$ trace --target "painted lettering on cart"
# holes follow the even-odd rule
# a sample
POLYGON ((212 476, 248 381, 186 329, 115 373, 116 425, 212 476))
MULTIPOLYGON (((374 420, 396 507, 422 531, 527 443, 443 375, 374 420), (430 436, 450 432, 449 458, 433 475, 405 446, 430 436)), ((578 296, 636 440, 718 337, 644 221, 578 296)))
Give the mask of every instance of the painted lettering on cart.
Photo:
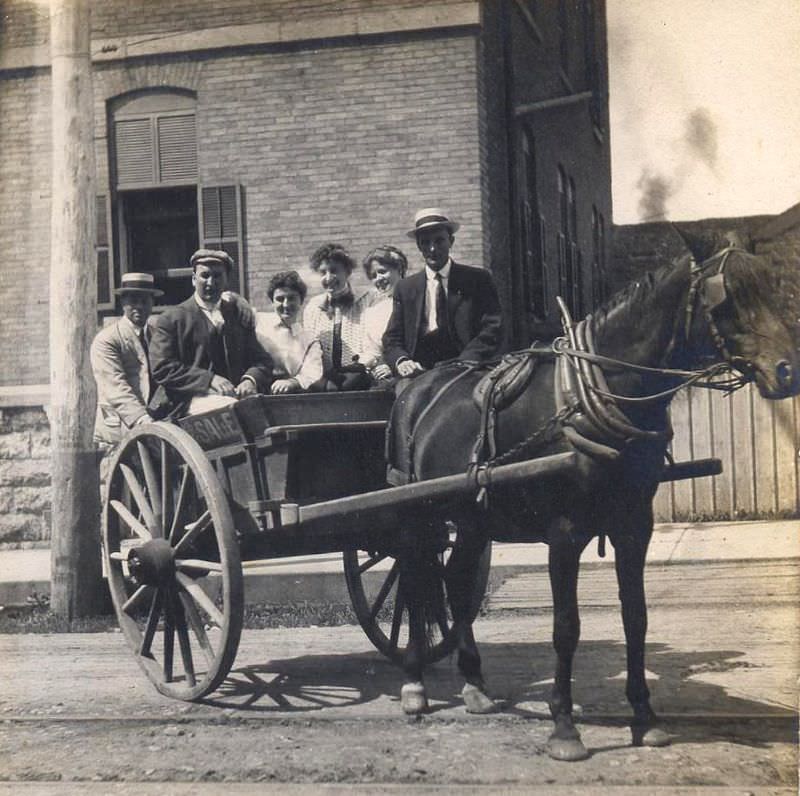
POLYGON ((224 411, 217 414, 183 418, 180 422, 181 426, 204 448, 211 448, 242 441, 244 437, 237 419, 232 411, 224 411))

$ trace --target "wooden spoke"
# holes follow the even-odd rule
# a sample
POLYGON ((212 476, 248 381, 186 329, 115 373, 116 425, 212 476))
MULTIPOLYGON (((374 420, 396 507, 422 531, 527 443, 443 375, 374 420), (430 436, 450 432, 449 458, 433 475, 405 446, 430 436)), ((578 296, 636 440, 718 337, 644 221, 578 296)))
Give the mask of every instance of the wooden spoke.
POLYGON ((141 440, 137 440, 137 447, 141 461, 153 513, 160 521, 162 514, 162 505, 159 484, 159 480, 148 448, 141 440))
POLYGON ((135 533, 144 540, 150 540, 152 536, 148 529, 135 517, 121 501, 112 499, 109 504, 116 512, 125 524, 135 533))
POLYGON ((130 492, 140 511, 144 518, 145 523, 151 532, 157 532, 155 525, 155 517, 151 506, 145 495, 140 483, 135 473, 131 467, 121 461, 119 466, 130 492))
POLYGON ((171 520, 170 512, 172 507, 172 474, 170 470, 170 450, 164 439, 160 439, 161 459, 161 486, 162 508, 162 522, 161 533, 164 538, 167 538, 171 520))
POLYGON ((136 607, 142 602, 148 592, 152 587, 148 585, 143 585, 138 588, 128 600, 123 604, 122 609, 126 614, 131 615, 136 607))
POLYGON ((173 674, 174 640, 175 632, 174 611, 171 596, 168 592, 163 599, 164 607, 163 642, 164 643, 163 660, 163 676, 166 683, 172 682, 173 674))
POLYGON ((183 610, 182 603, 178 598, 174 591, 171 590, 170 598, 173 609, 175 622, 186 679, 189 685, 193 687, 196 683, 196 679, 187 625, 183 610))
POLYGON ((199 584, 181 572, 176 572, 176 579, 180 585, 208 615, 212 621, 220 627, 224 625, 224 617, 212 600, 208 596, 199 584))
POLYGON ((379 554, 372 555, 369 559, 358 567, 358 574, 360 575, 367 571, 374 566, 387 557, 385 554, 379 554))
POLYGON ((185 528, 186 533, 181 538, 174 547, 176 555, 182 548, 187 546, 202 533, 212 524, 212 516, 210 511, 206 510, 195 522, 187 524, 185 528))
POLYGON ((390 632, 389 643, 392 648, 396 649, 398 645, 400 632, 405 605, 402 593, 398 590, 395 602, 391 628, 390 632))
POLYGON ((174 542, 181 518, 183 513, 187 487, 190 475, 190 470, 186 465, 182 465, 183 471, 171 525, 169 532, 169 541, 174 542))
POLYGON ((222 565, 218 562, 208 561, 200 559, 178 559, 174 561, 176 569, 204 570, 211 572, 217 572, 219 573, 223 571, 222 565))
POLYGON ((103 513, 103 555, 108 584, 122 633, 139 666, 161 694, 184 700, 198 700, 218 688, 233 665, 242 630, 244 603, 241 557, 229 496, 225 490, 225 467, 216 470, 192 435, 174 423, 153 423, 135 427, 125 436, 112 457, 103 513), (134 553, 142 557, 141 581, 132 582, 131 560, 134 553))
POLYGON ((182 603, 187 621, 199 644, 204 654, 209 665, 213 664, 214 658, 214 652, 205 630, 204 623, 191 597, 184 592, 179 592, 179 598, 182 603))
POLYGON ((399 569, 397 562, 395 562, 388 574, 370 610, 370 619, 374 620, 379 612, 394 584, 398 577, 399 569))
POLYGON ((157 627, 161 609, 162 599, 161 590, 157 589, 153 596, 139 650, 139 656, 152 657, 151 650, 152 643, 157 627))

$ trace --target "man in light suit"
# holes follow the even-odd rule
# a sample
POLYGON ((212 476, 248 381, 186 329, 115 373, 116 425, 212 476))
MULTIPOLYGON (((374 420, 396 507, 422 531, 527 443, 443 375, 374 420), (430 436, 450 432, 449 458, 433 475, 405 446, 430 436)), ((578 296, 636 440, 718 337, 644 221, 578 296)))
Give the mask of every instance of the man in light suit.
POLYGON ((152 311, 154 298, 163 292, 154 287, 153 275, 145 273, 127 273, 122 275, 121 287, 113 291, 120 296, 123 314, 116 322, 103 328, 93 340, 90 351, 90 358, 98 393, 98 401, 94 435, 95 441, 101 449, 108 450, 118 442, 129 428, 152 419, 148 407, 155 385, 150 374, 147 349, 149 341, 148 319, 152 311))
POLYGON ((270 356, 257 341, 251 317, 243 312, 240 303, 222 302, 222 294, 226 290, 233 262, 227 252, 201 249, 191 256, 193 295, 180 304, 164 311, 153 325, 150 356, 153 377, 165 390, 170 400, 182 411, 194 414, 214 409, 241 398, 258 393, 268 394, 273 377, 273 363, 270 356))
POLYGON ((415 240, 425 262, 425 270, 400 281, 395 288, 393 310, 383 337, 384 359, 400 377, 411 378, 428 369, 438 362, 453 359, 480 361, 492 359, 498 354, 503 341, 501 309, 495 285, 488 271, 455 263, 449 255, 459 226, 436 207, 417 211, 413 229, 406 234, 415 240))

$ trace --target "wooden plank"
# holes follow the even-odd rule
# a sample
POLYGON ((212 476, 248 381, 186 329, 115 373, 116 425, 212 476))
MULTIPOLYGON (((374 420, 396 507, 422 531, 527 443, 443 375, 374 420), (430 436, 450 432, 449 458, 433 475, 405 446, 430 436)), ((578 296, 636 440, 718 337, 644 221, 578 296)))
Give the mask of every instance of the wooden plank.
POLYGON ((755 506, 754 481, 753 425, 752 420, 752 386, 748 386, 732 394, 731 425, 730 433, 733 447, 731 472, 734 491, 734 507, 737 513, 753 513, 755 506))
MULTIPOLYGON (((713 456, 713 426, 711 416, 711 394, 709 390, 698 389, 690 391, 690 396, 692 416, 692 459, 708 458, 713 456)), ((694 513, 700 517, 707 518, 714 516, 715 512, 714 490, 711 478, 700 478, 692 481, 694 496, 694 513)))
POLYGON ((712 426, 714 456, 721 460, 723 469, 721 474, 712 479, 712 488, 714 492, 715 515, 733 516, 735 510, 733 461, 734 442, 731 431, 731 416, 733 407, 731 396, 719 393, 711 394, 712 426))
MULTIPOLYGON (((672 455, 677 462, 693 458, 692 439, 692 422, 691 403, 686 391, 676 396, 672 403, 671 412, 674 435, 672 443, 672 455)), ((673 519, 687 519, 694 515, 694 506, 692 481, 680 481, 672 483, 673 509, 673 519)))
POLYGON ((775 475, 776 467, 774 404, 754 393, 753 404, 753 423, 755 444, 754 449, 754 464, 756 509, 761 512, 774 512, 777 508, 775 475))
POLYGON ((797 399, 779 401, 774 403, 776 474, 776 502, 778 511, 796 511, 798 507, 797 498, 797 451, 800 446, 797 434, 796 410, 797 406, 797 399))

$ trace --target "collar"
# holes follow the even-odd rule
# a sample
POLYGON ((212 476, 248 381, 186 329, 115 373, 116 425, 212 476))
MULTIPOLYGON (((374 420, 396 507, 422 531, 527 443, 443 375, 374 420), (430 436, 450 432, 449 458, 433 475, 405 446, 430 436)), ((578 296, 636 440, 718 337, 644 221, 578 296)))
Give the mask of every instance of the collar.
POLYGON ((146 327, 140 327, 134 324, 130 319, 123 315, 120 319, 120 323, 129 330, 133 332, 138 338, 141 333, 143 333, 146 327))
POLYGON ((297 320, 289 326, 286 325, 280 317, 277 312, 273 312, 269 317, 269 321, 271 328, 278 330, 284 330, 289 331, 294 335, 297 331, 301 323, 297 320))
POLYGON ((198 296, 197 293, 193 293, 194 300, 201 309, 209 313, 215 310, 221 311, 221 299, 214 303, 213 304, 205 301, 198 296))
POLYGON ((351 288, 348 288, 347 290, 334 297, 332 297, 327 293, 324 302, 324 307, 328 312, 337 307, 344 309, 350 307, 354 302, 354 295, 351 288))
POLYGON ((437 272, 426 265, 425 270, 427 280, 434 281, 436 273, 441 274, 443 280, 445 281, 449 279, 449 274, 453 263, 452 258, 449 258, 446 264, 437 272))

